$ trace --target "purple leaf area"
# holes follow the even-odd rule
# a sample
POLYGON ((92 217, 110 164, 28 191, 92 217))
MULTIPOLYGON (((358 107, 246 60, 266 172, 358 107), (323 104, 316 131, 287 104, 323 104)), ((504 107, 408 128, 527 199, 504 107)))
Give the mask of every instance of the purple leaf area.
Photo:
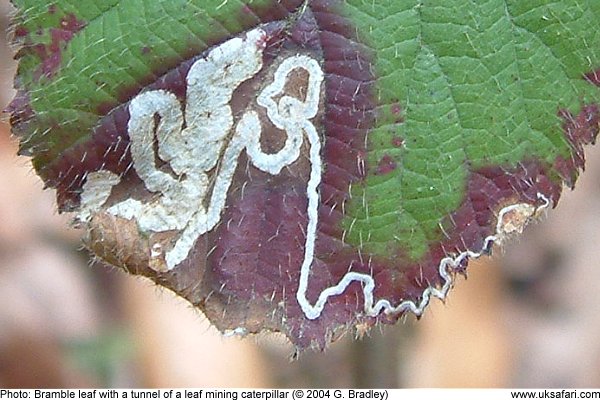
MULTIPOLYGON (((59 26, 54 28, 49 28, 50 42, 46 44, 33 44, 32 36, 30 36, 28 30, 20 25, 15 28, 15 36, 18 38, 25 38, 24 43, 23 52, 31 52, 37 55, 41 61, 40 67, 35 71, 33 76, 36 81, 43 77, 48 78, 53 78, 59 69, 62 61, 62 51, 67 43, 72 40, 75 34, 84 28, 86 24, 85 21, 81 21, 73 14, 68 14, 60 19, 59 26)), ((56 5, 50 5, 48 11, 51 15, 56 13, 56 5)))
MULTIPOLYGON (((223 331, 256 332, 266 329, 283 332, 300 348, 315 346, 322 348, 349 325, 355 324, 363 306, 360 283, 354 283, 340 296, 331 297, 321 319, 308 321, 296 299, 300 266, 303 260, 307 225, 307 183, 311 166, 306 157, 302 157, 275 177, 251 165, 242 153, 220 223, 210 232, 198 239, 190 256, 172 272, 156 273, 147 256, 151 244, 164 240, 166 248, 172 237, 167 233, 153 234, 145 241, 137 235, 135 223, 103 214, 93 219, 89 242, 94 252, 134 273, 143 274, 174 290, 202 309, 213 323, 223 331)), ((283 54, 306 53, 322 61, 326 78, 323 93, 328 108, 317 117, 328 136, 321 151, 327 163, 320 186, 319 222, 316 255, 307 296, 313 301, 324 288, 335 284, 350 266, 358 261, 357 252, 343 242, 341 224, 343 204, 349 199, 348 187, 364 178, 365 171, 357 160, 363 157, 366 131, 373 124, 374 106, 371 91, 373 80, 369 50, 354 40, 348 23, 328 10, 328 2, 315 2, 290 28, 279 22, 268 23, 261 28, 268 34, 265 55, 265 70, 283 54)), ((113 190, 112 199, 116 202, 135 193, 143 198, 148 196, 132 167, 127 126, 130 118, 128 103, 110 111, 95 130, 91 141, 82 144, 48 166, 44 173, 58 190, 61 207, 65 210, 77 209, 87 171, 108 170, 125 176, 123 182, 113 190)), ((164 76, 146 90, 166 89, 184 102, 186 95, 186 77, 197 58, 193 58, 164 76)), ((232 106, 234 115, 239 115, 253 98, 263 77, 259 74, 239 87, 233 97, 232 106)), ((276 129, 263 133, 261 143, 263 150, 273 152, 283 145, 281 132, 276 129)), ((357 263, 356 268, 367 271, 370 267, 357 263)), ((305 143, 302 154, 309 152, 305 143)))
POLYGON ((559 116, 563 121, 562 127, 568 141, 572 148, 572 156, 568 159, 558 157, 555 163, 555 167, 560 174, 564 182, 569 186, 573 188, 580 169, 583 169, 585 164, 585 158, 583 146, 595 143, 599 131, 600 121, 600 114, 597 104, 584 106, 580 113, 575 116, 567 110, 559 110, 559 116))

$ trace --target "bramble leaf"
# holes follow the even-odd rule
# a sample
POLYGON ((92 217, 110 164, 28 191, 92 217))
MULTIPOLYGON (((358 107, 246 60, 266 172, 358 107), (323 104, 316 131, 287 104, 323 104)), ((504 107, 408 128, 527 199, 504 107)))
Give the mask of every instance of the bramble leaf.
POLYGON ((284 332, 298 348, 323 347, 352 326, 363 329, 379 322, 392 323, 405 313, 422 314, 431 297, 445 298, 455 274, 464 272, 468 259, 481 256, 558 201, 564 184, 572 188, 584 163, 583 145, 594 142, 599 130, 600 68, 600 2, 593 0, 533 1, 505 0, 168 0, 55 0, 12 0, 18 11, 13 21, 20 65, 15 82, 18 93, 8 109, 14 132, 21 137, 21 154, 31 155, 35 169, 49 187, 56 189, 60 210, 74 212, 93 254, 134 274, 146 276, 193 302, 221 331, 240 334, 271 330, 284 332))

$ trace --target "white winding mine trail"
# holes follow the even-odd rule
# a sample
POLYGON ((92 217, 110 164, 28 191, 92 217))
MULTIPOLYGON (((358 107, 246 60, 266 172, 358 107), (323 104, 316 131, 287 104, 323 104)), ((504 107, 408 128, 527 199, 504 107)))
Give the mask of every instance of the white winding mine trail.
MULTIPOLYGON (((110 206, 106 211, 115 216, 136 221, 141 232, 180 231, 175 246, 164 254, 167 269, 172 270, 188 257, 197 239, 214 228, 220 222, 240 154, 245 150, 249 160, 257 168, 274 176, 299 159, 304 136, 309 141, 311 173, 307 183, 308 217, 304 254, 296 297, 307 319, 319 319, 329 298, 343 293, 352 282, 362 282, 364 298, 364 312, 370 316, 408 311, 420 316, 432 297, 444 299, 452 284, 451 272, 466 259, 479 257, 481 252, 466 251, 454 257, 443 258, 439 266, 439 273, 444 281, 442 288, 429 287, 425 290, 419 303, 406 301, 394 306, 386 299, 374 300, 375 281, 371 275, 349 271, 337 285, 323 289, 314 305, 307 298, 307 294, 317 237, 319 192, 323 169, 321 155, 322 145, 320 135, 311 120, 318 115, 324 75, 318 61, 306 55, 291 56, 283 60, 275 72, 273 79, 257 96, 256 104, 265 109, 270 123, 287 134, 283 148, 275 153, 264 153, 261 148, 262 125, 254 108, 246 111, 235 126, 230 104, 235 90, 244 82, 255 76, 262 69, 266 32, 256 28, 244 36, 226 41, 193 64, 186 79, 188 85, 185 114, 179 101, 173 94, 163 90, 147 91, 136 96, 129 105, 130 119, 128 126, 133 167, 149 192, 158 194, 146 202, 131 198, 110 206), (305 100, 286 95, 285 87, 293 71, 304 70, 308 75, 305 100), (156 156, 169 165, 176 176, 161 171, 156 165, 156 156), (155 115, 161 116, 159 124, 155 123, 155 115), (155 139, 158 145, 157 155, 154 146, 155 139)), ((111 172, 102 170, 88 174, 81 198, 79 220, 89 222, 94 213, 99 212, 109 198, 113 187, 120 182, 120 177, 111 172)), ((504 216, 517 208, 530 216, 539 211, 531 206, 521 204, 507 207, 500 211, 496 234, 485 239, 484 250, 493 242, 501 242, 505 233, 504 216)), ((162 249, 152 245, 152 257, 162 256, 162 249)), ((542 196, 545 203, 541 208, 548 207, 549 201, 542 196)))

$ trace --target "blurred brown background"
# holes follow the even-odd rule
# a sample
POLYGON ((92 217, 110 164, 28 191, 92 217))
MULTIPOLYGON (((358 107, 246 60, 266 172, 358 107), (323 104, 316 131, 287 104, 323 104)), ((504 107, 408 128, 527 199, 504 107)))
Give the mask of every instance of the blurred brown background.
MULTIPOLYGON (((468 281, 460 280, 445 305, 436 300, 419 323, 408 317, 406 323, 376 331, 359 342, 345 337, 323 354, 308 353, 291 363, 292 349, 281 336, 265 335, 243 339, 222 337, 200 313, 148 281, 94 264, 80 245, 79 232, 69 228, 69 217, 56 215, 53 193, 45 191, 26 158, 16 156, 16 144, 3 117, 0 123, 0 387, 148 386, 241 387, 335 386, 356 387, 543 387, 600 386, 600 250, 600 148, 588 150, 587 170, 578 183, 578 191, 565 194, 559 207, 543 222, 528 228, 524 237, 491 260, 471 264, 468 281)), ((0 34, 0 110, 10 101, 15 66, 4 36, 0 34)), ((10 10, 7 0, 0 0, 0 31, 7 29, 10 10)))

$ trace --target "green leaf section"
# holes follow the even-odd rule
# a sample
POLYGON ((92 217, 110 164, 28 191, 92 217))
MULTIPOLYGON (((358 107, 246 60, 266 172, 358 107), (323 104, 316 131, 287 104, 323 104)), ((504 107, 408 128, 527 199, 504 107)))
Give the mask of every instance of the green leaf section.
POLYGON ((576 115, 583 105, 600 101, 600 90, 583 79, 583 74, 600 67, 600 0, 495 0, 481 1, 449 0, 346 0, 339 10, 356 24, 360 39, 376 50, 375 71, 378 78, 376 97, 380 105, 376 126, 369 134, 367 156, 371 171, 364 185, 355 185, 344 226, 347 240, 367 252, 387 256, 402 253, 412 260, 418 260, 433 242, 443 239, 444 227, 439 225, 449 214, 457 209, 465 197, 469 171, 492 165, 511 167, 526 159, 537 159, 551 166, 558 155, 568 159, 570 152, 557 112, 564 107, 576 115), (393 172, 377 175, 377 166, 384 154, 392 157, 399 165, 393 172), (391 140, 394 135, 405 139, 403 148, 394 147, 391 140), (403 123, 393 111, 399 104, 402 108, 403 123))
POLYGON ((15 23, 26 28, 35 45, 51 43, 50 28, 60 28, 61 17, 71 14, 86 25, 61 51, 61 65, 59 75, 51 78, 34 79, 35 73, 42 61, 37 54, 28 52, 21 61, 19 75, 23 86, 27 89, 37 120, 24 147, 34 149, 41 144, 47 150, 33 161, 38 168, 53 160, 64 150, 80 141, 86 141, 99 117, 98 107, 103 104, 118 105, 118 97, 123 88, 138 87, 140 83, 150 83, 167 70, 176 66, 189 57, 206 49, 209 43, 243 31, 260 22, 254 14, 242 11, 245 5, 264 6, 272 5, 275 0, 256 0, 243 2, 239 0, 180 0, 158 1, 136 0, 64 0, 54 3, 37 0, 12 0, 21 12, 15 23), (48 135, 35 128, 52 126, 60 123, 61 135, 48 135))

